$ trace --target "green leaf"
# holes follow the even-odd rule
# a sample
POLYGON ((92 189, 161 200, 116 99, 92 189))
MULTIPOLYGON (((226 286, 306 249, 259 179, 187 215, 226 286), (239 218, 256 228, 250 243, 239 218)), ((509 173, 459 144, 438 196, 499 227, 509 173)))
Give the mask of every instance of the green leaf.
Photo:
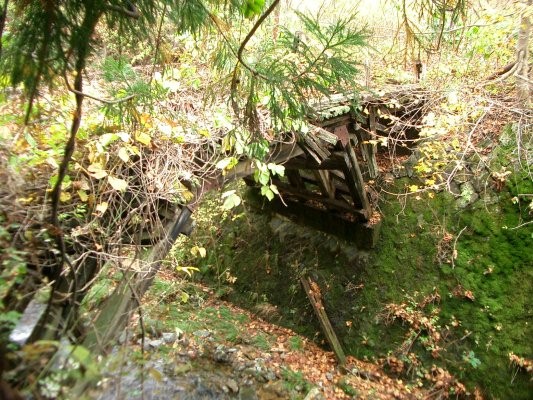
POLYGON ((285 168, 283 165, 273 164, 275 163, 269 163, 267 166, 270 171, 274 174, 279 176, 282 177, 284 176, 285 168))
POLYGON ((117 140, 119 137, 117 134, 113 133, 105 133, 100 137, 99 141, 101 144, 101 145, 105 147, 111 143, 117 140))
POLYGON ((243 5, 242 10, 243 13, 246 18, 252 18, 256 16, 256 15, 260 15, 265 3, 265 0, 246 0, 246 3, 243 5))
POLYGON ((229 170, 235 166, 238 162, 238 160, 234 157, 227 157, 217 162, 216 167, 218 169, 225 170, 229 170))
POLYGON ((272 201, 274 199, 275 195, 274 193, 269 186, 262 186, 261 189, 261 194, 266 197, 269 201, 272 201))
POLYGON ((256 170, 254 173, 254 180, 264 186, 264 185, 268 185, 268 184, 270 181, 270 174, 268 170, 265 171, 261 170, 256 170))
POLYGON ((82 366, 84 367, 86 377, 90 379, 96 378, 99 376, 98 369, 97 365, 92 356, 90 351, 84 346, 77 345, 75 346, 68 346, 70 356, 82 366))
MULTIPOLYGON (((229 192, 233 192, 226 196, 223 206, 224 209, 229 210, 234 208, 241 204, 242 200, 241 199, 235 192, 236 191, 231 191, 229 192)), ((225 194, 228 193, 227 191, 225 194)))
POLYGON ((85 190, 80 189, 80 190, 77 191, 77 193, 81 201, 85 203, 86 202, 88 201, 88 195, 85 190))

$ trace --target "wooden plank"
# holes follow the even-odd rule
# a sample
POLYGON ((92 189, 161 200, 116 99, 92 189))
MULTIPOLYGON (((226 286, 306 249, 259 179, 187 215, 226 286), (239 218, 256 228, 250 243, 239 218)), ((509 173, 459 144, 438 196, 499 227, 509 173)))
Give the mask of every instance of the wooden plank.
MULTIPOLYGON (((367 157, 367 166, 369 171, 369 175, 371 179, 376 179, 379 175, 379 171, 376 157, 377 153, 377 145, 369 142, 370 143, 366 143, 367 157)), ((372 140, 377 140, 376 121, 376 106, 369 106, 369 130, 370 128, 369 139, 372 140)))
POLYGON ((330 153, 328 149, 315 138, 309 134, 301 135, 303 141, 300 144, 305 152, 313 158, 314 158, 317 163, 320 164, 329 157, 331 153, 330 153))
POLYGON ((335 199, 335 187, 330 177, 329 171, 325 170, 313 170, 314 174, 316 179, 317 179, 318 185, 322 193, 327 197, 331 199, 335 199))
POLYGON ((345 125, 350 122, 351 122, 353 116, 349 113, 342 115, 320 121, 313 121, 313 124, 322 127, 330 127, 334 126, 345 125))
POLYGON ((98 314, 92 322, 82 345, 93 351, 101 352, 118 338, 118 332, 122 331, 131 317, 133 311, 140 306, 142 297, 148 289, 161 266, 164 259, 178 236, 187 225, 193 209, 184 206, 174 221, 167 226, 167 234, 150 251, 143 260, 135 259, 131 261, 131 265, 127 267, 123 278, 115 290, 104 302, 98 314))
POLYGON ((371 209, 369 201, 367 197, 364 182, 357 158, 353 149, 355 145, 351 138, 349 144, 344 147, 345 152, 344 156, 345 160, 345 166, 344 171, 346 180, 356 207, 361 206, 364 211, 367 220, 371 217, 371 209))
POLYGON ((323 332, 335 355, 340 365, 342 366, 346 363, 346 358, 345 354, 333 328, 325 311, 322 300, 320 289, 317 284, 308 277, 302 277, 301 282, 303 287, 319 321, 323 332))
POLYGON ((359 220, 365 220, 365 215, 363 210, 359 210, 349 203, 342 200, 331 198, 325 198, 320 194, 312 192, 308 190, 299 190, 274 178, 273 182, 282 194, 282 196, 288 194, 305 201, 310 200, 320 203, 326 208, 337 210, 341 212, 346 212, 354 214, 359 220))
POLYGON ((343 158, 336 155, 337 154, 333 154, 329 158, 323 161, 319 164, 313 159, 302 158, 300 157, 291 159, 284 164, 286 170, 291 169, 323 170, 334 170, 342 168, 344 163, 343 158))
POLYGON ((321 140, 330 144, 330 145, 334 145, 337 143, 338 139, 336 135, 318 126, 313 126, 312 124, 311 129, 312 134, 321 140))

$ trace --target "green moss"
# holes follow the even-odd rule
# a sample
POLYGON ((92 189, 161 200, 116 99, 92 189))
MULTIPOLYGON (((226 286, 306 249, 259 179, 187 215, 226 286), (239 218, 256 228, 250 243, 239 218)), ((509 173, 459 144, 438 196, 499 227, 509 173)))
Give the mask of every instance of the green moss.
MULTIPOLYGON (((527 399, 533 388, 527 376, 509 367, 508 352, 528 357, 532 356, 533 318, 533 253, 530 249, 532 235, 530 225, 514 229, 530 218, 526 199, 512 199, 519 194, 532 193, 531 182, 518 175, 510 175, 507 187, 498 194, 498 204, 488 205, 479 202, 469 208, 457 211, 454 198, 446 194, 420 200, 409 198, 404 202, 392 197, 384 200, 380 207, 384 216, 379 245, 371 252, 357 252, 341 240, 270 217, 265 208, 255 213, 246 197, 242 207, 229 213, 216 212, 218 202, 210 200, 204 229, 199 222, 198 234, 187 240, 190 245, 200 245, 207 248, 208 256, 200 260, 191 260, 186 250, 178 256, 188 265, 199 265, 204 273, 195 277, 232 289, 224 292, 227 298, 251 309, 259 303, 275 304, 281 315, 281 323, 321 343, 320 328, 299 281, 301 276, 310 274, 320 285, 328 315, 347 352, 360 358, 378 358, 395 351, 404 342, 407 328, 399 323, 385 324, 384 309, 389 302, 400 303, 438 290, 441 296, 437 326, 448 335, 442 344, 444 349, 436 360, 418 341, 412 348, 427 368, 436 363, 448 369, 473 390, 477 385, 488 398, 503 399, 527 399), (454 238, 447 249, 441 242, 446 231, 454 238), (458 253, 453 265, 442 260, 451 259, 453 246, 458 253), (466 298, 463 291, 471 291, 473 299, 466 298)), ((398 190, 407 182, 398 182, 398 190)))

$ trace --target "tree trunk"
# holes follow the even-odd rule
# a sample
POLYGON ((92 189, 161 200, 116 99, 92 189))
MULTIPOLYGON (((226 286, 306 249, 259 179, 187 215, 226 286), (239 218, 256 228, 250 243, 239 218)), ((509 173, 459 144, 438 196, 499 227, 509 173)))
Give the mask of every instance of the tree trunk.
POLYGON ((518 35, 517 52, 517 68, 516 72, 517 84, 517 100, 526 108, 531 101, 531 82, 528 71, 529 67, 529 40, 531 28, 531 23, 528 12, 533 3, 533 0, 528 0, 525 2, 525 7, 521 17, 518 35))

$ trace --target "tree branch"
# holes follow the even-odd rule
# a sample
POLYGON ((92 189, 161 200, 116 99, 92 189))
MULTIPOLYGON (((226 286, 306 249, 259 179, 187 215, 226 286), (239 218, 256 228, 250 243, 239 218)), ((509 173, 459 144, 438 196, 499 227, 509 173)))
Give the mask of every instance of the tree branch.
POLYGON ((246 46, 249 41, 253 36, 257 30, 269 15, 273 12, 275 8, 279 3, 280 0, 274 0, 273 2, 263 15, 258 19, 241 44, 237 52, 237 55, 239 62, 245 64, 242 58, 242 54, 246 46))
POLYGON ((128 8, 122 8, 118 6, 113 5, 109 5, 105 8, 112 11, 118 12, 128 17, 137 19, 141 17, 141 15, 138 10, 132 2, 128 1, 127 4, 128 8))
POLYGON ((87 98, 107 104, 117 104, 128 101, 135 97, 135 95, 130 95, 124 98, 112 100, 104 99, 99 98, 88 94, 83 92, 76 89, 71 86, 65 74, 64 76, 65 82, 68 90, 78 96, 86 97, 87 98))

